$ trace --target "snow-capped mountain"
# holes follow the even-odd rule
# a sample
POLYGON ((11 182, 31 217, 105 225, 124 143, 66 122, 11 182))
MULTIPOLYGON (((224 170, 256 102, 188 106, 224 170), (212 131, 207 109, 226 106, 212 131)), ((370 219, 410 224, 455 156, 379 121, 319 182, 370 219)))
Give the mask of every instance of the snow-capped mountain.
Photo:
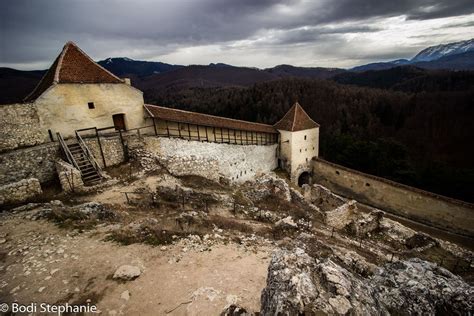
POLYGON ((428 47, 417 54, 410 62, 430 61, 438 59, 442 57, 458 54, 460 54, 471 51, 474 51, 474 39, 469 40, 451 43, 428 47))
POLYGON ((103 61, 104 62, 107 64, 113 63, 115 61, 113 60, 118 61, 129 61, 131 62, 135 60, 125 57, 115 57, 113 58, 108 58, 103 61))

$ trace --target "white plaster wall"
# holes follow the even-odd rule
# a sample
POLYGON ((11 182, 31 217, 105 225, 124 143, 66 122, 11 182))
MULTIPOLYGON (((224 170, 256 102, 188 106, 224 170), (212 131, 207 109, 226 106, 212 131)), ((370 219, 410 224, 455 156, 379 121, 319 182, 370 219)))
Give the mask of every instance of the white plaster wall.
POLYGON ((291 164, 292 150, 291 146, 292 132, 282 130, 278 130, 280 134, 280 142, 279 155, 282 162, 282 167, 289 173, 291 173, 291 164))
POLYGON ((104 127, 113 126, 112 114, 125 113, 125 121, 127 129, 145 126, 144 115, 144 101, 142 92, 126 84, 58 84, 51 87, 40 96, 35 102, 37 107, 40 123, 45 139, 49 136, 47 130, 51 129, 53 133, 60 132, 65 137, 73 136, 75 130, 95 126, 99 128, 104 127), (88 102, 94 102, 95 109, 88 109, 88 102))
POLYGON ((311 158, 319 156, 319 128, 315 128, 293 132, 279 130, 281 138, 280 156, 290 162, 290 167, 286 169, 290 174, 292 180, 295 180, 301 172, 305 170, 307 171, 311 170, 310 164, 311 158))
POLYGON ((210 179, 217 180, 223 177, 231 181, 241 182, 253 179, 256 175, 274 170, 277 166, 276 150, 277 144, 267 146, 259 145, 234 145, 193 141, 173 138, 155 137, 145 137, 145 149, 158 155, 169 170, 176 175, 199 175, 210 179))

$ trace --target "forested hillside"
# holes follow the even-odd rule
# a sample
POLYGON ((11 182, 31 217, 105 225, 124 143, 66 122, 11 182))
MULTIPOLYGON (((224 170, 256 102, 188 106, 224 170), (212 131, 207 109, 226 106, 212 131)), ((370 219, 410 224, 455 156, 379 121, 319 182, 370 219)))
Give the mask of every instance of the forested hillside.
POLYGON ((294 79, 286 79, 270 82, 260 83, 248 88, 201 88, 154 90, 145 91, 146 102, 218 115, 273 124, 283 116, 296 99, 321 126, 321 156, 328 160, 356 169, 452 197, 474 202, 474 170, 472 138, 474 134, 474 125, 471 121, 474 117, 474 90, 423 92, 411 93, 343 85, 324 80, 294 79))

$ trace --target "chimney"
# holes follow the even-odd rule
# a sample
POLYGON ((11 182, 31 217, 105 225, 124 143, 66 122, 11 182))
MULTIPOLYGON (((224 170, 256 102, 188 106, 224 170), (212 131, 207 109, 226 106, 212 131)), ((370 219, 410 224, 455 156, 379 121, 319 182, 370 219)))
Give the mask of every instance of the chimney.
POLYGON ((125 84, 130 85, 131 85, 131 79, 129 78, 123 78, 125 82, 125 84))

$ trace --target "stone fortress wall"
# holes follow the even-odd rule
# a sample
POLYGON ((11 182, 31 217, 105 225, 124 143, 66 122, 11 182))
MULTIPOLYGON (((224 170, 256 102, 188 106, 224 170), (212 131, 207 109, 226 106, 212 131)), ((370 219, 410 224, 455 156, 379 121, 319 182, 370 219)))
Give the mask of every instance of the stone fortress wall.
POLYGON ((347 168, 315 157, 312 161, 313 171, 313 182, 320 184, 341 195, 413 220, 456 233, 470 236, 474 236, 474 205, 469 203, 442 196, 371 175, 347 168))
MULTIPOLYGON (((136 143, 138 139, 143 144, 143 148, 158 157, 160 162, 172 173, 176 175, 197 175, 218 181, 224 179, 231 181, 240 182, 253 179, 258 174, 271 171, 277 167, 277 144, 269 145, 236 145, 217 143, 193 141, 175 138, 158 137, 153 135, 143 135, 139 137, 135 134, 123 135, 124 148, 119 136, 100 136, 101 151, 97 138, 93 137, 84 139, 99 165, 104 168, 104 159, 107 167, 117 165, 125 161, 128 148, 127 144, 136 143)), ((58 142, 50 142, 39 145, 12 150, 0 154, 0 189, 24 179, 36 179, 43 184, 57 179, 57 161, 61 159, 60 147, 58 142)))
POLYGON ((191 141, 183 139, 148 136, 144 138, 144 149, 157 155, 162 163, 166 166, 171 173, 178 176, 183 175, 196 175, 218 181, 223 178, 230 181, 237 182, 241 182, 254 179, 256 175, 274 170, 277 166, 277 159, 276 154, 277 144, 269 145, 236 145, 208 142, 191 141))

